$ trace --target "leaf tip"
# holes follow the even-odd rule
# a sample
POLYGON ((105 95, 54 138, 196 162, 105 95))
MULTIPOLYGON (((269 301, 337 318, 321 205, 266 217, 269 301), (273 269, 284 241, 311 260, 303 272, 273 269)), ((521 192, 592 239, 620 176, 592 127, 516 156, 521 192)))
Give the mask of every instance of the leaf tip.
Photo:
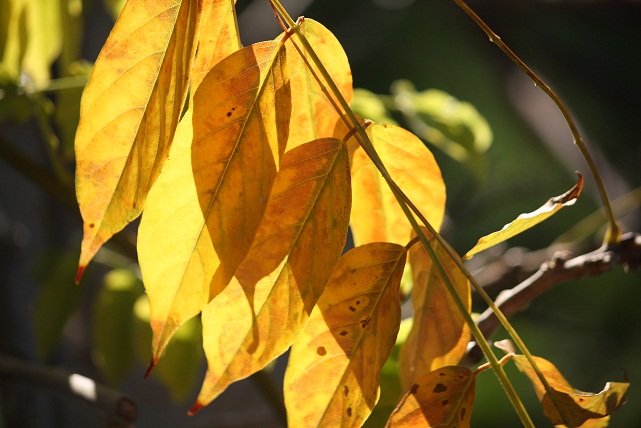
POLYGON ((75 284, 78 286, 83 275, 86 268, 86 265, 79 265, 75 279, 75 284))
POLYGON ((159 359, 152 357, 148 366, 145 373, 144 378, 147 379, 149 378, 153 370, 157 364, 159 359))
POLYGON ((204 407, 204 405, 200 402, 196 402, 196 404, 188 411, 188 415, 191 416, 192 416, 204 407))

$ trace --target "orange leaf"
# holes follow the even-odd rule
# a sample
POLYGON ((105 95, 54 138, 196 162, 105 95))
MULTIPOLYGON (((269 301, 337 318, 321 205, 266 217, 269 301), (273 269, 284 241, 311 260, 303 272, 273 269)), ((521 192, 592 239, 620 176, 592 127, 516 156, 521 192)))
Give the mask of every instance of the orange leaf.
POLYGON ((75 141, 76 159, 76 192, 84 224, 84 233, 77 280, 103 243, 140 214, 148 192, 158 175, 171 143, 187 93, 189 72, 194 54, 194 36, 197 26, 199 0, 161 0, 153 1, 129 0, 125 6, 98 58, 82 97, 80 119, 75 141))
MULTIPOLYGON (((287 42, 288 59, 300 70, 300 75, 292 79, 291 92, 297 95, 292 99, 292 118, 290 126, 290 139, 288 143, 288 149, 318 138, 331 137, 343 138, 344 134, 336 135, 334 131, 338 123, 342 123, 338 114, 335 110, 301 57, 301 52, 316 75, 320 76, 318 70, 301 46, 296 37, 290 37, 287 42)), ((328 71, 339 90, 348 103, 352 101, 353 95, 352 76, 347 57, 340 43, 330 31, 321 24, 311 19, 305 19, 301 25, 301 29, 328 71)))
MULTIPOLYGON (((414 311, 414 321, 409 335, 400 352, 400 360, 402 386, 406 389, 420 377, 440 367, 458 364, 464 355, 471 336, 470 330, 446 286, 443 279, 423 246, 418 242, 411 248, 409 258, 414 280, 414 287, 411 295, 414 311)), ((450 257, 427 229, 423 228, 460 298, 466 305, 468 313, 471 309, 471 292, 469 282, 450 257)))
POLYGON ((455 366, 445 366, 422 376, 412 385, 390 417, 387 427, 392 428, 411 427, 415 428, 424 427, 462 428, 469 427, 472 413, 475 390, 475 377, 473 372, 467 368, 455 366))
MULTIPOLYGON (((445 207, 445 187, 440 170, 432 154, 418 137, 398 126, 386 124, 372 124, 367 129, 367 134, 393 179, 414 203, 436 230, 440 229, 445 207)), ((352 182, 354 198, 350 224, 356 245, 371 242, 385 241, 404 245, 410 240, 412 229, 410 224, 381 175, 362 149, 358 147, 354 152, 351 160, 352 182)))
POLYGON ((586 426, 599 426, 599 419, 612 414, 616 410, 625 402, 625 394, 629 386, 628 382, 610 382, 606 383, 604 390, 597 394, 580 391, 572 387, 569 383, 552 363, 540 357, 534 357, 536 364, 553 390, 554 400, 547 394, 542 383, 524 355, 515 355, 513 358, 518 368, 527 375, 533 385, 539 399, 542 403, 544 415, 553 425, 562 425, 564 420, 555 404, 560 405, 563 413, 572 427, 586 426))
POLYGON ((400 303, 399 288, 407 253, 405 247, 389 243, 372 243, 352 249, 341 257, 326 288, 303 331, 293 344, 286 373, 284 390, 289 426, 360 427, 371 412, 379 397, 380 372, 394 346, 400 323, 400 303))
POLYGON ((272 360, 286 351, 301 331, 323 290, 340 255, 346 239, 351 199, 348 158, 344 143, 336 139, 321 139, 306 144, 285 153, 280 170, 276 178, 268 207, 250 252, 227 287, 207 305, 202 314, 204 347, 208 362, 208 370, 196 404, 192 413, 210 402, 232 383, 262 369, 272 360))
POLYGON ((479 239, 477 243, 463 258, 467 260, 477 253, 515 236, 547 219, 565 206, 569 206, 574 204, 582 191, 584 181, 582 175, 578 173, 578 183, 571 189, 562 195, 549 199, 543 206, 532 212, 520 215, 512 222, 504 226, 500 231, 494 232, 479 239))
POLYGON ((290 99, 285 51, 282 42, 265 42, 250 46, 234 53, 217 64, 203 80, 195 94, 193 105, 182 119, 169 158, 157 183, 152 189, 139 229, 138 251, 143 278, 150 301, 152 329, 154 333, 153 358, 156 362, 171 336, 181 324, 198 313, 228 283, 237 267, 248 252, 265 210, 271 189, 286 142, 290 99))
POLYGON ((208 0, 203 7, 198 30, 198 42, 196 56, 190 73, 191 87, 191 93, 194 94, 204 77, 216 64, 229 55, 242 47, 240 42, 234 5, 237 0, 208 0))

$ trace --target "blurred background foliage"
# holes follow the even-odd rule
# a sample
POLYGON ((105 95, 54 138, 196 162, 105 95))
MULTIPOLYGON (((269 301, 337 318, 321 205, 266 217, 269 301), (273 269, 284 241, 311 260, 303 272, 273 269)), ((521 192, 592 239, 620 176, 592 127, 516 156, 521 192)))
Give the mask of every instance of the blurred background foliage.
MULTIPOLYGON (((141 413, 139 426, 207 426, 230 427, 283 425, 272 404, 280 393, 284 359, 275 362, 269 370, 234 386, 195 417, 186 417, 204 372, 198 321, 185 325, 150 380, 141 381, 149 354, 148 311, 135 259, 135 223, 98 254, 78 288, 73 285, 82 229, 73 191, 73 142, 82 87, 124 1, 118 0, 0 0, 0 300, 0 351, 34 361, 63 366, 122 389, 137 401, 141 413)), ((442 233, 461 254, 469 250, 479 238, 568 189, 575 182, 574 170, 588 172, 558 111, 451 1, 443 0, 283 0, 291 15, 303 15, 320 21, 337 35, 350 59, 358 96, 353 106, 367 118, 397 122, 424 138, 440 163, 448 190, 447 219, 442 233)), ((641 6, 639 1, 524 0, 520 1, 470 0, 469 5, 566 101, 593 152, 612 198, 628 197, 621 216, 626 230, 641 231, 638 207, 641 151, 637 128, 641 95, 641 6)), ((554 362, 576 388, 600 392, 606 381, 627 378, 632 382, 628 404, 613 415, 611 427, 641 426, 641 394, 636 386, 641 382, 641 299, 641 274, 616 271, 602 276, 564 284, 546 294, 512 321, 534 353, 554 362)), ((479 259, 476 267, 501 256, 513 267, 551 255, 548 248, 560 238, 578 252, 599 246, 602 221, 578 229, 575 225, 600 208, 596 192, 590 178, 579 203, 479 259)), ((80 404, 5 382, 0 389, 0 426, 30 427, 105 426, 98 415, 80 404)), ((514 427, 519 422, 493 375, 488 371, 479 377, 472 426, 514 427)), ((243 44, 273 38, 280 31, 265 0, 237 0, 243 44)), ((393 359, 384 371, 381 405, 367 425, 380 427, 400 394, 393 359)), ((508 369, 538 426, 547 426, 528 381, 512 367, 508 369)))

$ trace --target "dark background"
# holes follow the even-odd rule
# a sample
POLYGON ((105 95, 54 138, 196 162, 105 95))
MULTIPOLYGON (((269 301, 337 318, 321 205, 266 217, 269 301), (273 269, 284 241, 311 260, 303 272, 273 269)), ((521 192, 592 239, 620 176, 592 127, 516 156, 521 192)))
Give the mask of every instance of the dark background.
MULTIPOLYGON (((586 191, 575 206, 564 209, 542 225, 511 240, 508 245, 535 250, 546 248, 568 229, 601 206, 591 177, 557 109, 452 1, 445 0, 296 0, 282 2, 292 15, 316 19, 332 30, 344 46, 351 63, 355 86, 386 95, 395 79, 410 79, 419 90, 436 87, 472 104, 486 117, 494 133, 494 143, 486 154, 485 180, 478 180, 468 166, 453 161, 434 148, 448 189, 447 223, 443 234, 461 254, 469 250, 481 235, 497 230, 520 213, 534 210, 549 198, 562 193, 574 185, 576 169, 586 176, 586 191)), ((637 127, 641 110, 641 6, 639 1, 475 1, 468 3, 519 56, 559 94, 573 114, 596 160, 612 199, 623 196, 641 185, 641 147, 637 127)), ((641 426, 641 393, 641 310, 641 275, 616 270, 599 277, 563 284, 533 303, 529 310, 511 319, 533 353, 552 361, 577 389, 599 392, 607 381, 623 381, 625 371, 631 383, 627 405, 614 414, 611 427, 641 426)), ((73 288, 74 265, 81 239, 81 221, 76 209, 67 207, 24 176, 6 159, 0 159, 0 340, 2 351, 36 361, 33 308, 46 282, 55 280, 61 288, 73 288), (45 262, 51 254, 58 255, 52 265, 45 262), (59 255, 70 262, 63 266, 59 255)), ((275 426, 278 420, 252 380, 238 383, 195 417, 185 416, 199 385, 189 399, 176 405, 156 380, 141 381, 145 366, 138 364, 121 387, 140 405, 139 427, 163 426, 220 427, 275 426)), ((5 404, 0 413, 0 427, 35 427, 104 426, 100 416, 86 406, 4 383, 0 395, 5 404)), ((68 291, 78 299, 78 312, 67 322, 60 345, 48 363, 59 365, 98 379, 102 377, 91 361, 89 311, 106 268, 95 262, 80 290, 68 291)), ((490 371, 479 376, 472 426, 513 427, 520 423, 490 371)), ((274 37, 280 31, 265 0, 237 1, 243 44, 274 37)), ((94 61, 114 22, 101 1, 85 2, 82 57, 94 61)), ((0 136, 35 162, 47 166, 43 142, 33 123, 1 122, 0 136)), ((528 382, 510 366, 508 370, 538 426, 546 426, 528 382)), ((623 218, 625 230, 641 231, 639 211, 635 209, 623 218)), ((597 247, 601 230, 582 241, 583 248, 597 247)), ((285 362, 279 361, 272 376, 277 387, 285 362)), ((507 337, 500 331, 495 339, 507 337)))

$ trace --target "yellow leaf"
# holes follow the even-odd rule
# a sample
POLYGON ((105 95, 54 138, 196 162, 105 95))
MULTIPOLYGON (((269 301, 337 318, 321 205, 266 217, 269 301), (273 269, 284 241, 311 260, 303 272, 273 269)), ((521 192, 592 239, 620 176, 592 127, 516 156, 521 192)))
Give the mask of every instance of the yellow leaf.
MULTIPOLYGON (((436 230, 440 229, 445 207, 445 187, 440 170, 432 154, 418 137, 395 125, 383 124, 372 124, 367 129, 367 134, 393 179, 414 203, 436 230)), ((351 160, 352 182, 354 198, 350 224, 356 245, 372 242, 391 242, 404 245, 410 240, 412 231, 410 224, 381 175, 362 149, 358 147, 354 152, 351 160)))
MULTIPOLYGON (((296 37, 291 37, 287 42, 288 59, 300 70, 300 75, 292 79, 291 93, 296 94, 292 101, 292 118, 290 126, 290 139, 288 143, 288 150, 318 138, 333 137, 341 138, 345 135, 338 135, 334 133, 337 123, 342 123, 338 114, 335 110, 301 57, 302 53, 316 75, 321 75, 298 41, 296 37), (296 49, 296 45, 300 48, 300 52, 296 49)), ((301 24, 301 29, 328 71, 341 93, 348 103, 352 100, 353 96, 352 76, 347 57, 340 43, 330 31, 321 24, 311 19, 307 19, 301 24)))
POLYGON ((553 390, 554 400, 547 394, 543 385, 524 355, 515 355, 513 358, 518 368, 527 375, 533 385, 539 399, 542 403, 544 415, 552 424, 563 426, 564 420, 554 402, 561 406, 563 413, 572 427, 608 426, 600 424, 600 418, 610 415, 625 402, 625 394, 629 386, 628 382, 610 382, 606 383, 604 390, 597 394, 580 391, 572 387, 555 366, 544 358, 534 357, 536 364, 553 390))
POLYGON ((565 206, 569 206, 574 204, 579 196, 583 187, 583 178, 581 174, 578 174, 578 181, 576 185, 567 192, 559 196, 549 199, 543 206, 532 212, 520 215, 512 222, 504 226, 500 231, 494 232, 479 239, 477 243, 464 257, 465 261, 469 259, 475 254, 493 246, 521 233, 547 219, 565 206))
MULTIPOLYGON (((410 333, 400 352, 400 373, 403 387, 406 389, 420 377, 441 367, 458 364, 464 355, 471 336, 469 328, 449 292, 443 280, 424 247, 418 242, 410 250, 409 258, 414 280, 414 287, 411 295, 414 311, 414 322, 410 333)), ((469 313, 471 309, 471 292, 469 282, 450 257, 426 228, 422 229, 428 237, 459 296, 466 306, 469 313)))
POLYGON ((284 390, 289 426, 306 427, 360 427, 370 414, 379 398, 380 372, 394 347, 400 323, 400 303, 399 288, 407 253, 406 249, 400 245, 388 243, 372 243, 352 249, 341 257, 324 292, 313 311, 306 326, 292 347, 286 372, 284 390))
POLYGON ((172 140, 187 93, 188 75, 194 53, 193 40, 198 18, 198 0, 161 0, 153 1, 129 0, 125 6, 96 62, 90 79, 82 95, 80 118, 75 144, 77 166, 76 171, 76 192, 84 224, 84 234, 79 265, 78 280, 88 263, 103 243, 140 214, 148 192, 158 175, 172 140))
POLYGON ((234 5, 237 0, 208 0, 203 8, 199 23, 197 51, 190 74, 191 88, 191 93, 194 94, 204 77, 216 64, 229 55, 241 48, 234 5))
POLYGON ((288 74, 283 46, 280 42, 263 42, 238 51, 217 64, 202 82, 195 94, 193 105, 181 120, 170 155, 156 184, 151 190, 139 229, 138 250, 143 279, 150 300, 152 329, 154 333, 152 360, 157 361, 174 331, 188 319, 198 314, 207 303, 223 289, 248 251, 265 210, 280 158, 286 143, 290 96, 287 86, 288 74))
POLYGON ((349 177, 348 155, 343 143, 336 139, 321 139, 306 144, 285 153, 280 170, 276 178, 267 210, 250 252, 239 268, 231 282, 203 311, 203 343, 208 362, 208 370, 196 404, 192 413, 210 402, 233 382, 246 377, 263 368, 272 360, 287 350, 302 329, 322 292, 340 255, 346 240, 351 200, 349 177))
POLYGON ((436 427, 443 428, 465 428, 470 426, 475 390, 475 377, 472 371, 465 367, 451 366, 446 366, 424 375, 414 383, 391 415, 387 425, 388 428, 420 428, 436 427))

